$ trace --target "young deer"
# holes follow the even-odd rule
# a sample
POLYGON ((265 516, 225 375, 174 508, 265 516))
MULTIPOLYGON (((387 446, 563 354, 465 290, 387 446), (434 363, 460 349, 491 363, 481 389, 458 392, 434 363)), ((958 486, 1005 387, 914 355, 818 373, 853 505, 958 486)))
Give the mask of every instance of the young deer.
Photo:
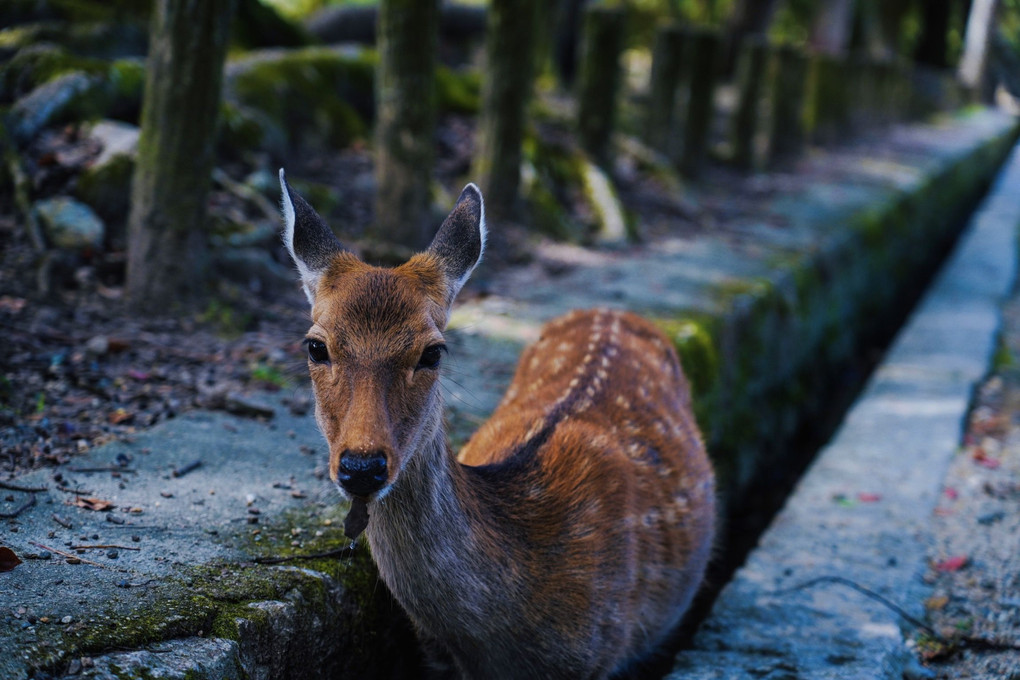
POLYGON ((546 325, 540 340, 525 351, 507 393, 493 415, 455 458, 445 436, 439 374, 446 348, 443 336, 452 302, 481 257, 485 240, 484 207, 479 189, 468 184, 427 250, 392 270, 368 266, 340 244, 324 221, 286 182, 280 170, 287 243, 313 311, 306 342, 318 424, 328 442, 330 476, 353 502, 347 526, 354 535, 364 529, 380 574, 424 638, 446 649, 465 678, 604 678, 653 651, 678 622, 700 584, 714 534, 714 478, 691 409, 688 385, 669 341, 649 323, 629 313, 604 309, 571 313, 546 325))

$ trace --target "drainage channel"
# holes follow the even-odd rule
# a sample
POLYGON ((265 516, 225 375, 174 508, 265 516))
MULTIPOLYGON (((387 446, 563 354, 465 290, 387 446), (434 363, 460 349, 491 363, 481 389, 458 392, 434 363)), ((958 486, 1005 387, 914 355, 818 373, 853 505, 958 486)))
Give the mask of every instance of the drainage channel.
MULTIPOLYGON (((919 677, 927 677, 902 641, 921 613, 924 538, 944 471, 957 446, 972 394, 989 367, 997 340, 1001 304, 1015 282, 1020 205, 1015 194, 1020 175, 1019 145, 1006 160, 991 190, 958 222, 957 235, 907 293, 893 323, 859 349, 859 359, 846 367, 849 379, 830 395, 835 406, 822 424, 800 429, 781 487, 755 487, 748 502, 736 506, 728 521, 725 547, 711 574, 709 587, 685 626, 685 636, 678 645, 680 669, 674 677, 714 677, 723 668, 731 678, 753 670, 765 677, 865 677, 900 677, 904 668, 914 668, 919 677), (839 608, 828 609, 807 594, 798 605, 775 602, 808 584, 827 581, 873 589, 903 605, 899 610, 876 602, 857 593, 830 598, 839 608), (837 490, 867 487, 873 501, 888 500, 889 509, 867 518, 831 520, 837 490), (805 533, 837 532, 846 527, 846 533, 823 535, 833 555, 831 564, 821 555, 805 560, 805 533), (754 566, 741 568, 797 484, 797 497, 778 519, 781 528, 771 532, 754 566), (740 631, 726 630, 737 609, 746 624, 749 607, 769 607, 740 631), (739 568, 743 576, 718 611, 711 609, 739 568), (768 634, 796 632, 801 625, 804 641, 792 641, 768 634), (818 454, 821 458, 804 484, 797 483, 818 454), (696 629, 708 618, 711 630, 695 638, 696 629), (853 566, 855 550, 863 567, 856 573, 853 566), (811 617, 822 632, 812 639, 811 617), (823 619, 847 619, 841 627, 823 619), (876 554, 885 554, 884 563, 876 564, 876 554)), ((671 669, 663 664, 645 678, 660 677, 671 669)))

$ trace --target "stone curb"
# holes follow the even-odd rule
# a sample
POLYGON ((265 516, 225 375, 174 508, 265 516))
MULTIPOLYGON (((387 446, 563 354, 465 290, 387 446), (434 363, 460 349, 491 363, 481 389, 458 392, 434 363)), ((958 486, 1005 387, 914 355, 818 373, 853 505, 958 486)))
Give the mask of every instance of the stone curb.
POLYGON ((948 463, 958 450, 972 394, 990 367, 1000 322, 1000 307, 1015 280, 1017 264, 1016 232, 1020 224, 1020 146, 1016 147, 938 278, 849 413, 835 438, 820 454, 746 562, 722 593, 689 650, 681 653, 671 679, 706 680, 710 678, 897 679, 915 663, 909 644, 917 631, 894 612, 830 577, 850 580, 899 604, 912 616, 923 621, 925 555, 931 536, 930 524, 948 463))

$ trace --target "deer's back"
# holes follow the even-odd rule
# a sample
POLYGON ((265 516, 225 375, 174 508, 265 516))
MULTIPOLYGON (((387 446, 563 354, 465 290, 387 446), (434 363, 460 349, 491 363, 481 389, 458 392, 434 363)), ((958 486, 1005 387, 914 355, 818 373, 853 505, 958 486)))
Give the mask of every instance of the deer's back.
POLYGON ((606 310, 576 311, 547 324, 539 341, 525 350, 503 402, 459 454, 462 464, 485 467, 497 481, 504 468, 503 493, 527 537, 521 586, 536 605, 535 626, 545 617, 555 625, 556 611, 581 612, 563 630, 566 640, 576 636, 578 644, 614 649, 609 668, 650 650, 678 621, 702 578, 714 531, 714 479, 691 409, 689 389, 671 344, 654 325, 630 313, 606 310))

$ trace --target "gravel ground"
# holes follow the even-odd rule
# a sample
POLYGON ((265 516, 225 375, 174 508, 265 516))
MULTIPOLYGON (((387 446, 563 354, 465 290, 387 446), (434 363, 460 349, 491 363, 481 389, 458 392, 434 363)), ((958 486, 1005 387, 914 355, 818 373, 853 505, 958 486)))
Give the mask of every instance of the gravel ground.
POLYGON ((934 584, 934 594, 925 603, 931 625, 942 641, 923 635, 917 647, 923 664, 939 679, 954 680, 970 678, 1020 680, 1020 293, 1016 293, 1005 309, 1002 343, 996 366, 975 397, 963 443, 948 472, 934 522, 936 538, 929 556, 928 580, 934 584))

